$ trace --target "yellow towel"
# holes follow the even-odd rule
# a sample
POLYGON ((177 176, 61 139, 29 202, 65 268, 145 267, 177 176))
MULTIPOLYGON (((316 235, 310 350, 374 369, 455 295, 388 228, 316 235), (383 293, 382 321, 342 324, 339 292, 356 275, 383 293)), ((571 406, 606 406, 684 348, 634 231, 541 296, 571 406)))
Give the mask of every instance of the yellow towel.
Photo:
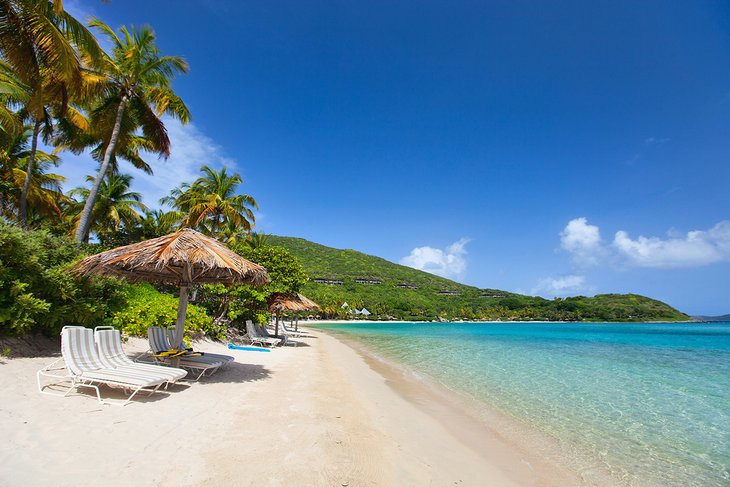
POLYGON ((200 356, 200 354, 194 353, 190 353, 185 350, 170 349, 170 350, 161 351, 155 354, 152 354, 152 356, 161 357, 170 357, 191 356, 200 356))

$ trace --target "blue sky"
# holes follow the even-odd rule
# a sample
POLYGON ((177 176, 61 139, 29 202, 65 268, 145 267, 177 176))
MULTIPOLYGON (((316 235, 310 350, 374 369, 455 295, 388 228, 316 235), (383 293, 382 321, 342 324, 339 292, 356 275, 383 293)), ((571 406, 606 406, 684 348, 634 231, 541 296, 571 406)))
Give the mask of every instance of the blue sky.
MULTIPOLYGON (((730 166, 730 4, 722 1, 408 2, 330 2, 78 1, 66 0, 63 5, 80 19, 95 14, 111 26, 151 24, 163 53, 185 56, 192 70, 173 85, 193 112, 191 125, 168 124, 174 153, 168 162, 153 160, 154 178, 127 167, 151 207, 174 185, 194 179, 200 165, 231 166, 244 177, 243 190, 259 200, 258 231, 296 236, 339 248, 351 248, 450 277, 468 284, 546 296, 633 292, 661 299, 690 314, 730 313, 730 214, 727 196, 730 166)), ((59 169, 73 187, 95 168, 89 157, 66 155, 59 169)))

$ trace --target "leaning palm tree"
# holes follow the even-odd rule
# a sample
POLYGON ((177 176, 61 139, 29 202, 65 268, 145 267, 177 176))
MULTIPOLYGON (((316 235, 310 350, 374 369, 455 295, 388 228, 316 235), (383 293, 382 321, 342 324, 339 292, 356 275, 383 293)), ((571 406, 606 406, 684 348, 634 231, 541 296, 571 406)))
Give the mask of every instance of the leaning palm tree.
POLYGON ((76 49, 83 50, 90 59, 98 59, 101 52, 95 38, 86 27, 63 10, 61 0, 0 0, 0 54, 11 68, 17 78, 27 90, 22 99, 23 113, 33 126, 30 154, 27 161, 26 176, 20 198, 19 218, 21 225, 27 226, 27 199, 36 157, 38 137, 43 129, 46 138, 50 137, 52 115, 63 115, 69 99, 79 93, 82 83, 82 65, 76 49))
POLYGON ((225 166, 219 172, 207 166, 202 166, 201 171, 205 174, 191 184, 184 183, 178 188, 173 189, 168 197, 162 198, 161 203, 169 205, 185 214, 181 222, 182 226, 194 228, 211 236, 222 237, 227 240, 232 236, 234 241, 236 231, 249 232, 255 223, 255 217, 252 210, 259 208, 256 200, 250 195, 237 193, 238 186, 244 182, 238 173, 229 175, 225 166))
MULTIPOLYGON (((118 230, 123 226, 129 229, 143 220, 140 212, 147 212, 148 208, 141 202, 143 196, 137 192, 130 191, 132 176, 123 174, 109 174, 102 182, 97 193, 98 201, 91 216, 91 224, 88 231, 84 236, 83 241, 88 241, 90 231, 93 229, 102 244, 108 244, 113 232, 118 230)), ((69 192, 69 196, 76 198, 77 204, 69 206, 69 211, 77 222, 80 218, 81 212, 89 198, 90 190, 86 188, 75 188, 69 192)), ((95 182, 94 176, 87 176, 86 181, 95 182)))
POLYGON ((123 146, 141 148, 159 154, 162 158, 170 155, 170 142, 160 116, 166 114, 185 123, 189 122, 190 114, 184 103, 171 89, 171 80, 175 75, 188 72, 188 65, 182 58, 174 56, 161 56, 155 44, 155 36, 152 30, 146 26, 140 29, 121 27, 119 36, 108 26, 98 19, 91 19, 90 25, 100 30, 113 45, 111 55, 102 55, 101 62, 91 64, 98 73, 106 78, 104 83, 98 83, 95 87, 104 97, 90 110, 98 130, 105 134, 103 140, 97 151, 98 156, 102 154, 100 168, 86 199, 75 234, 76 240, 81 241, 87 237, 99 189, 118 153, 117 149, 122 133, 132 138, 139 127, 144 137, 123 146))
MULTIPOLYGON (((112 104, 102 104, 98 106, 87 107, 88 113, 83 110, 82 103, 78 106, 70 106, 66 116, 58 120, 53 142, 55 147, 54 152, 70 151, 78 155, 89 149, 92 158, 102 164, 107 149, 114 123, 114 117, 110 117, 116 110, 116 102, 112 104)), ((138 133, 140 122, 134 111, 126 110, 121 125, 114 152, 109 161, 107 173, 119 173, 119 160, 124 160, 148 174, 153 174, 152 167, 142 157, 144 152, 165 156, 169 146, 166 131, 152 131, 149 137, 138 133)))

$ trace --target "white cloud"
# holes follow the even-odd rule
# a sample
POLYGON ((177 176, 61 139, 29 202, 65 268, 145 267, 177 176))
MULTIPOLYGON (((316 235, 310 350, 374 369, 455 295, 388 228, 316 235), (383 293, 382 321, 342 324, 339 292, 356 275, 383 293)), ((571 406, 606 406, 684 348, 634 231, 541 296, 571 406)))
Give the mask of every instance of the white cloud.
MULTIPOLYGON (((200 176, 199 168, 204 164, 216 168, 226 165, 232 170, 236 169, 234 160, 226 156, 222 147, 205 134, 193 122, 183 126, 179 121, 164 116, 163 120, 167 129, 171 144, 171 155, 167 160, 158 159, 156 155, 150 154, 142 155, 154 171, 154 175, 148 175, 125 162, 121 162, 120 171, 133 175, 132 189, 143 194, 145 204, 152 208, 160 208, 159 199, 168 194, 170 190, 184 182, 191 182, 200 176)), ((64 186, 65 190, 78 186, 87 185, 85 175, 96 174, 99 165, 87 153, 77 156, 70 153, 61 153, 62 162, 58 171, 69 179, 64 186)))
POLYGON ((596 265, 602 258, 606 254, 601 241, 599 227, 588 224, 587 219, 583 217, 573 219, 569 222, 561 233, 561 248, 571 253, 573 262, 578 266, 587 267, 596 265))
POLYGON ((97 16, 96 10, 93 4, 84 3, 79 0, 63 0, 63 7, 65 11, 78 20, 86 24, 90 17, 97 16))
POLYGON ((697 267, 724 261, 730 261, 730 221, 726 220, 719 223, 707 231, 698 230, 689 232, 685 235, 679 236, 674 232, 667 239, 640 236, 636 239, 631 239, 628 233, 624 231, 616 232, 613 245, 617 252, 630 264, 638 267, 661 268, 678 268, 697 267))
POLYGON ((556 278, 544 278, 539 280, 536 286, 532 290, 531 294, 536 295, 540 295, 550 297, 574 295, 586 290, 586 280, 584 276, 580 275, 569 275, 556 278))
POLYGON ((444 277, 457 278, 463 277, 467 265, 465 257, 468 254, 464 246, 471 240, 467 238, 462 238, 444 249, 439 249, 428 246, 414 248, 409 255, 400 260, 400 264, 421 270, 444 277))
POLYGON ((573 263, 580 267, 593 266, 610 262, 622 267, 669 268, 682 268, 697 267, 730 260, 730 220, 721 221, 709 230, 696 230, 683 234, 671 229, 666 238, 640 236, 633 240, 626 231, 618 230, 611 245, 605 245, 601 240, 599 227, 589 224, 585 218, 577 218, 570 221, 561 234, 561 248, 570 253, 573 263))
POLYGON ((216 168, 228 166, 233 173, 236 169, 236 164, 234 160, 226 156, 223 148, 200 130, 194 123, 183 125, 178 121, 164 116, 163 120, 167 129, 171 144, 171 154, 167 160, 157 158, 153 155, 148 155, 145 159, 153 167, 154 175, 149 175, 133 169, 136 185, 145 196, 148 205, 157 207, 160 198, 167 195, 172 188, 178 186, 184 182, 191 182, 201 176, 200 167, 206 165, 216 168))
POLYGON ((662 145, 670 141, 672 139, 668 138, 654 137, 653 136, 644 140, 645 145, 662 145))

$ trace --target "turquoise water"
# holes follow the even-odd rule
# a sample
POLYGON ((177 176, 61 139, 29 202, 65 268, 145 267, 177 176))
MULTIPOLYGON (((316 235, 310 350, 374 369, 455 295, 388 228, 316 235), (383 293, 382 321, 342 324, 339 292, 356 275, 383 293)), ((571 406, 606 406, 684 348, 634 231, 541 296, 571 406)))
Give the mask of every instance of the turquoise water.
POLYGON ((565 454, 574 456, 575 464, 603 465, 623 484, 641 486, 730 486, 730 323, 704 324, 662 324, 464 323, 440 324, 392 323, 366 324, 351 323, 322 327, 359 340, 383 356, 396 361, 516 417, 557 440, 565 454))

